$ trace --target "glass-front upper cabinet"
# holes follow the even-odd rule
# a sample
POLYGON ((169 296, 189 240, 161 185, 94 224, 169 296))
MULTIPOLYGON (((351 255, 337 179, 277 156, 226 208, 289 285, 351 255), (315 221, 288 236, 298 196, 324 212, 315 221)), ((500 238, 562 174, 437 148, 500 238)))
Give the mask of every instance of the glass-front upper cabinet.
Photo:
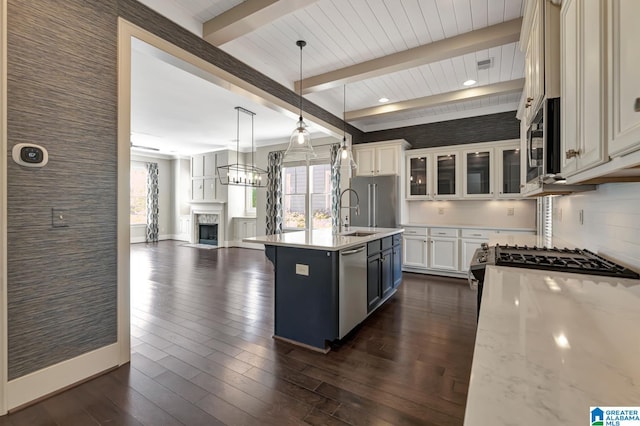
POLYGON ((430 157, 425 154, 414 154, 407 156, 407 169, 408 173, 407 180, 407 199, 425 199, 431 197, 431 188, 429 176, 430 168, 430 157))
POLYGON ((521 190, 521 168, 520 170, 521 159, 520 150, 515 147, 504 147, 500 148, 496 148, 498 181, 498 198, 519 198, 521 190))
POLYGON ((493 198, 493 149, 485 149, 478 150, 466 150, 462 152, 463 158, 463 191, 464 197, 475 198, 493 198))
POLYGON ((441 199, 452 198, 458 197, 459 193, 458 188, 457 170, 459 169, 459 154, 455 152, 440 153, 435 155, 435 162, 436 188, 434 196, 441 199))

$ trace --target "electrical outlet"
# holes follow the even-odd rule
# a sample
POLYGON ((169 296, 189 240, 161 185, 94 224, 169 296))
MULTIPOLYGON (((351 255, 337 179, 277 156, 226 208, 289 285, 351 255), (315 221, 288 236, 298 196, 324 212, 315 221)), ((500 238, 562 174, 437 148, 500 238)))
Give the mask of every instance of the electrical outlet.
POLYGON ((507 208, 507 216, 514 216, 514 213, 515 209, 513 208, 507 208))
POLYGON ((584 210, 581 209, 579 212, 579 223, 580 225, 584 225, 584 210))
POLYGON ((445 211, 446 210, 442 207, 438 208, 438 213, 439 215, 443 215, 445 211))

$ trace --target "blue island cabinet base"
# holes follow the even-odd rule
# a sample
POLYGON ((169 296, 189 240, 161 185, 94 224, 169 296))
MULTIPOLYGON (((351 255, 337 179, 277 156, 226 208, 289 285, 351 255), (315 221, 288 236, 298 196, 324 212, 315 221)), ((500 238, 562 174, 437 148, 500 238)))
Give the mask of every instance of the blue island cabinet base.
POLYGON ((338 337, 338 253, 334 251, 318 250, 279 246, 266 246, 265 250, 275 269, 275 337, 325 352, 329 351, 327 341, 332 341, 338 337))

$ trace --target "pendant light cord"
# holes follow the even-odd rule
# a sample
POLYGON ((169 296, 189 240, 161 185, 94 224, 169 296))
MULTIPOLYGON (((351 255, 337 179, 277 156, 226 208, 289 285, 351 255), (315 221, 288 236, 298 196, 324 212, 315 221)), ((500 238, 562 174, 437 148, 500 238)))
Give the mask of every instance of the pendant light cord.
POLYGON ((344 85, 343 88, 343 142, 347 143, 346 142, 346 85, 344 85))
POLYGON ((300 64, 299 97, 300 95, 299 104, 299 118, 302 122, 303 93, 303 81, 302 77, 303 71, 303 54, 302 52, 303 48, 306 44, 306 42, 302 40, 298 40, 296 43, 300 48, 300 64))

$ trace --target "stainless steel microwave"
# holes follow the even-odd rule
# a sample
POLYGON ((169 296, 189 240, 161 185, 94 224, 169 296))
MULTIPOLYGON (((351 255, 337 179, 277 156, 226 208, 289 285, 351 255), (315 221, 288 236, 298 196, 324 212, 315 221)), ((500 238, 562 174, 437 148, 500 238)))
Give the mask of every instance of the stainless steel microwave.
POLYGON ((552 98, 544 100, 527 131, 527 148, 526 152, 527 170, 526 183, 551 183, 561 179, 560 172, 560 155, 561 151, 560 140, 560 98, 552 98))

